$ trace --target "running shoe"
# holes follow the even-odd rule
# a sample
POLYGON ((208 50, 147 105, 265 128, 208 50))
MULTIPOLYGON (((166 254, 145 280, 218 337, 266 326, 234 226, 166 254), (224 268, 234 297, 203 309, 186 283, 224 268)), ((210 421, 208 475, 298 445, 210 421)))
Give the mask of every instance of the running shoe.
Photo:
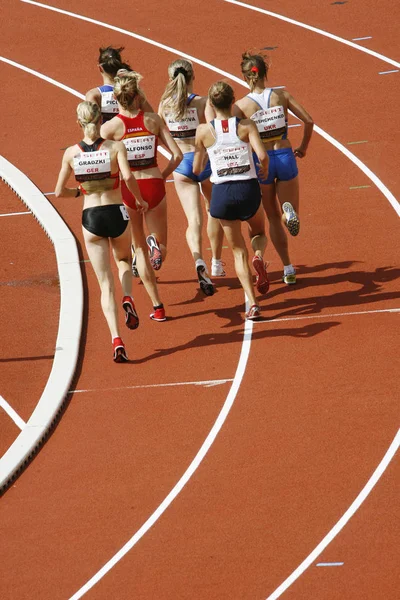
POLYGON ((146 239, 147 244, 149 248, 149 252, 150 260, 153 269, 157 271, 161 268, 162 260, 162 256, 160 248, 157 240, 154 235, 149 235, 146 239))
POLYGON ((122 304, 123 309, 125 312, 125 322, 127 327, 132 330, 137 329, 139 325, 139 318, 135 309, 135 305, 131 296, 124 296, 122 304))
POLYGON ((156 321, 161 322, 166 320, 165 310, 163 305, 156 307, 154 307, 154 312, 149 315, 151 319, 156 321))
POLYGON ((256 281, 256 288, 260 294, 266 294, 269 289, 269 281, 267 272, 266 268, 266 264, 261 256, 255 255, 252 260, 253 266, 257 274, 256 281))
POLYGON ((289 285, 297 284, 296 283, 296 273, 294 272, 289 272, 291 273, 284 274, 282 278, 283 282, 289 285))
POLYGON ((261 317, 261 313, 260 308, 258 305, 252 305, 249 310, 246 314, 246 318, 250 320, 256 320, 261 317))
POLYGON ((199 261, 196 267, 199 284, 201 289, 206 296, 212 296, 215 291, 213 284, 210 279, 207 272, 206 265, 204 261, 199 261))
POLYGON ((112 342, 113 346, 113 358, 114 362, 119 363, 127 362, 128 358, 126 353, 125 346, 121 338, 119 337, 115 337, 112 342))
POLYGON ((132 275, 137 278, 141 277, 140 276, 136 265, 136 256, 135 251, 133 245, 132 248, 132 275))
POLYGON ((289 232, 292 236, 297 236, 299 232, 300 226, 300 222, 298 217, 291 203, 285 202, 282 206, 282 210, 284 214, 285 218, 285 223, 287 228, 289 232))
POLYGON ((222 262, 222 260, 218 260, 213 258, 211 264, 211 276, 216 277, 223 277, 227 274, 226 273, 224 269, 225 263, 222 262))

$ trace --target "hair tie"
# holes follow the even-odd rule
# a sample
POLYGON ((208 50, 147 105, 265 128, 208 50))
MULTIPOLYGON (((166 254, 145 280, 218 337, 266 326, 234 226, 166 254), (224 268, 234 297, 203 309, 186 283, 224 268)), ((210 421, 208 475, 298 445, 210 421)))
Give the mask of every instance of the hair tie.
POLYGON ((187 72, 185 68, 183 67, 179 67, 175 69, 173 76, 173 78, 175 78, 179 75, 177 74, 182 74, 186 79, 187 73, 187 72))
POLYGON ((260 72, 259 71, 258 67, 257 66, 253 66, 252 68, 251 66, 251 72, 256 73, 260 72))

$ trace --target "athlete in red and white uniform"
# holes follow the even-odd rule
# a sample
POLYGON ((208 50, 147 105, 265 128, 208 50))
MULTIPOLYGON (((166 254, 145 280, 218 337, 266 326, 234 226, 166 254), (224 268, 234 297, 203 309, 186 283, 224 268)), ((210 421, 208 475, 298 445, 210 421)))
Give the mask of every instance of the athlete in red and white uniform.
POLYGON ((85 101, 78 105, 77 116, 84 134, 83 141, 66 149, 64 154, 55 192, 56 197, 79 197, 83 192, 84 202, 82 217, 82 229, 86 248, 101 289, 102 308, 111 333, 113 346, 113 357, 116 362, 125 362, 127 358, 125 347, 119 333, 117 306, 114 294, 114 285, 110 262, 109 246, 111 245, 123 291, 122 305, 125 312, 127 326, 131 329, 137 329, 139 322, 131 294, 132 283, 130 261, 131 232, 129 226, 129 216, 121 200, 119 173, 124 179, 125 185, 136 195, 137 207, 141 212, 147 210, 147 204, 143 201, 137 184, 130 170, 124 145, 120 142, 106 141, 100 137, 101 112, 97 104, 85 101), (72 172, 79 186, 75 188, 65 187, 72 172))
POLYGON ((137 213, 134 196, 123 185, 122 190, 123 201, 128 208, 131 220, 135 262, 140 276, 152 301, 154 309, 151 318, 160 321, 165 320, 165 312, 158 293, 154 270, 158 270, 166 256, 167 234, 167 209, 165 193, 165 180, 182 159, 182 153, 173 139, 161 118, 156 113, 144 113, 140 108, 144 95, 138 86, 141 76, 137 73, 122 71, 114 80, 114 93, 118 102, 119 114, 101 127, 101 134, 105 139, 122 140, 127 150, 128 160, 139 186, 142 196, 150 206, 145 216, 146 224, 150 234, 146 240, 142 215, 137 213), (172 154, 166 169, 161 172, 157 163, 157 146, 159 137, 172 154))
POLYGON ((234 255, 236 272, 250 303, 250 309, 245 316, 249 319, 257 319, 260 315, 260 309, 256 301, 248 259, 246 244, 241 231, 241 221, 247 221, 254 255, 252 262, 257 274, 256 288, 262 295, 268 291, 269 282, 263 257, 267 242, 265 234, 265 218, 261 203, 261 194, 254 163, 253 150, 261 164, 261 171, 265 174, 268 169, 268 157, 254 123, 249 119, 240 120, 232 116, 232 105, 234 101, 233 89, 226 83, 221 81, 214 84, 209 91, 209 99, 217 117, 209 123, 198 127, 196 135, 196 149, 194 161, 194 173, 200 172, 207 151, 210 160, 213 186, 210 207, 210 212, 213 217, 219 219, 234 255))

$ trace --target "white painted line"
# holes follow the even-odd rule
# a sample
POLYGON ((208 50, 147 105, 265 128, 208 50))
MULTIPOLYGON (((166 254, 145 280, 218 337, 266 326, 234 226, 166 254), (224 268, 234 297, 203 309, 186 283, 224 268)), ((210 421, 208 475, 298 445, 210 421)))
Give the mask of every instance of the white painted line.
POLYGON ((0 217, 14 216, 21 215, 32 214, 32 211, 22 211, 24 212, 20 212, 8 213, 0 214, 0 217))
POLYGON ((47 192, 49 193, 44 193, 45 196, 54 195, 55 195, 55 192, 47 192))
POLYGON ((300 127, 301 127, 301 124, 292 124, 287 126, 289 127, 287 128, 300 127))
POLYGON ((26 423, 23 420, 16 412, 0 394, 0 405, 8 415, 21 430, 25 427, 26 423))
POLYGON ((141 385, 135 386, 129 386, 109 388, 93 389, 71 390, 67 393, 72 394, 90 392, 118 391, 132 389, 160 388, 193 385, 198 386, 211 387, 234 381, 231 377, 230 379, 209 380, 201 381, 179 382, 170 383, 152 384, 141 385))
MULTIPOLYGON (((69 599, 71 600, 78 600, 114 567, 137 543, 162 515, 188 482, 201 463, 215 440, 225 421, 232 407, 245 372, 250 350, 252 333, 252 321, 246 320, 244 327, 244 333, 241 352, 237 368, 230 390, 223 406, 213 426, 192 462, 174 487, 159 506, 140 528, 121 549, 81 588, 69 599)), ((246 310, 248 310, 248 303, 246 300, 246 310)))
POLYGON ((379 72, 380 75, 387 74, 389 74, 399 72, 399 69, 394 69, 396 70, 392 70, 379 72))
MULTIPOLYGON (((249 88, 241 79, 208 63, 188 54, 145 37, 106 23, 80 15, 36 2, 32 0, 20 0, 23 2, 56 12, 106 28, 121 33, 172 53, 177 54, 192 61, 193 62, 229 78, 244 87, 249 88)), ((339 150, 366 174, 373 182, 387 199, 390 203, 400 217, 400 204, 394 196, 377 176, 359 159, 353 154, 342 144, 315 124, 314 131, 320 135, 339 150)), ((254 7, 231 0, 223 0, 242 5, 247 8, 254 9, 254 7)), ((369 50, 347 41, 343 41, 363 51, 369 50)), ((324 34, 340 41, 343 39, 323 32, 324 34)), ((269 13, 260 9, 255 10, 280 17, 274 13, 269 13)), ((377 55, 380 58, 393 63, 393 61, 377 55)), ((395 66, 400 66, 400 64, 395 63, 395 66)), ((166 151, 160 147, 160 151, 166 151)), ((287 20, 284 16, 282 20, 287 20)), ((303 24, 305 28, 309 27, 303 24)))
POLYGON ((317 558, 329 544, 340 532, 359 508, 378 482, 398 449, 400 444, 400 428, 396 434, 386 453, 371 477, 353 502, 340 519, 310 554, 274 592, 266 600, 277 600, 317 558))
POLYGON ((344 562, 322 562, 315 565, 318 567, 328 567, 339 566, 343 566, 344 564, 344 562))
MULTIPOLYGON (((326 31, 306 24, 279 14, 263 9, 235 0, 224 0, 225 2, 243 7, 244 8, 255 11, 289 23, 294 25, 324 36, 351 47, 355 49, 370 55, 394 66, 400 67, 400 63, 393 60, 368 48, 356 44, 346 39, 330 33, 326 31)), ((21 0, 26 1, 28 0, 21 0)))
POLYGON ((339 313, 317 314, 295 317, 297 316, 272 319, 266 319, 254 321, 254 323, 269 323, 287 321, 293 321, 315 319, 321 319, 337 317, 352 316, 372 314, 385 313, 400 313, 400 308, 395 308, 393 309, 381 309, 366 311, 359 311, 339 313))
POLYGON ((366 36, 364 37, 352 38, 352 41, 359 41, 363 40, 372 39, 372 36, 366 36))

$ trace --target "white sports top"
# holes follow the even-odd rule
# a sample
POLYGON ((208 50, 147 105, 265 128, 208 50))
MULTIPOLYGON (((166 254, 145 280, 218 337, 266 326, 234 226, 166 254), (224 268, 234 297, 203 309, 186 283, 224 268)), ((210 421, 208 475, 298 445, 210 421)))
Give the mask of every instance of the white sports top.
POLYGON ((229 181, 237 181, 253 179, 257 179, 253 158, 251 145, 241 140, 237 134, 237 127, 239 120, 235 117, 221 120, 217 119, 211 121, 210 128, 215 138, 215 143, 207 149, 210 161, 212 172, 210 180, 213 184, 218 184, 229 181))
POLYGON ((264 142, 268 142, 287 138, 287 122, 283 106, 278 106, 270 107, 270 100, 272 89, 266 88, 261 94, 253 93, 249 93, 247 96, 259 105, 261 108, 250 117, 255 122, 261 138, 264 142))

